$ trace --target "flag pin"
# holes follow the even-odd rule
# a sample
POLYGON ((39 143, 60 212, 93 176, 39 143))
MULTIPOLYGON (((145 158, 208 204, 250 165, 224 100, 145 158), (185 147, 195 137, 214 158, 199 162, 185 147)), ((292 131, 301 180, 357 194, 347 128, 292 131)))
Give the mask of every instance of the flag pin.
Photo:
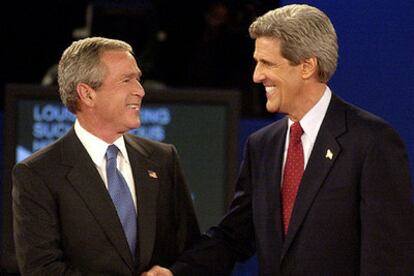
POLYGON ((157 173, 151 170, 148 170, 148 173, 149 177, 157 179, 158 178, 157 173))
POLYGON ((326 153, 325 159, 326 158, 327 158, 331 160, 332 160, 333 156, 333 154, 331 150, 329 148, 326 153))

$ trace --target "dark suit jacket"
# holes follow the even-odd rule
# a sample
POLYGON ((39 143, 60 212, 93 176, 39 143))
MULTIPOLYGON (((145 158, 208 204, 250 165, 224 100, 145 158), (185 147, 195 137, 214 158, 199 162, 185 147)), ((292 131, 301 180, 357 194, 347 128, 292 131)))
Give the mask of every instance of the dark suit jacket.
POLYGON ((83 275, 87 274, 106 275, 136 275, 156 264, 170 265, 178 255, 198 238, 199 230, 190 195, 184 180, 175 148, 171 145, 151 141, 128 134, 124 136, 136 187, 139 239, 135 257, 131 254, 113 203, 107 190, 92 160, 72 129, 71 131, 53 144, 36 153, 16 166, 13 172, 13 191, 14 233, 18 264, 23 275, 83 275), (151 177, 148 171, 155 171, 157 178, 151 177))
POLYGON ((414 271, 414 213, 412 201, 411 185, 406 150, 399 136, 389 125, 379 118, 344 102, 333 95, 316 140, 299 188, 288 232, 284 239, 282 232, 280 191, 283 154, 287 129, 287 119, 282 119, 258 131, 250 136, 246 144, 244 160, 241 169, 234 198, 228 213, 217 227, 211 228, 201 243, 181 257, 180 261, 171 267, 176 275, 224 275, 229 274, 235 261, 241 260, 257 252, 260 275, 411 275, 414 271), (327 155, 328 151, 332 152, 332 158, 327 155))

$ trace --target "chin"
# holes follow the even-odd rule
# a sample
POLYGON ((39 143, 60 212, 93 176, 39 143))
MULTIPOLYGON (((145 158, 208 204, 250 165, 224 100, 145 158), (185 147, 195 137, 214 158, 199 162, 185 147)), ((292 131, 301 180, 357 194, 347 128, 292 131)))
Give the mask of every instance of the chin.
POLYGON ((278 108, 270 105, 271 104, 266 104, 266 108, 269 113, 276 113, 280 110, 278 108))
POLYGON ((128 130, 129 131, 140 127, 140 123, 135 123, 133 124, 128 124, 126 125, 128 130))
POLYGON ((140 126, 141 125, 141 121, 140 118, 134 117, 132 118, 128 118, 130 119, 126 121, 127 125, 131 127, 136 128, 140 126))

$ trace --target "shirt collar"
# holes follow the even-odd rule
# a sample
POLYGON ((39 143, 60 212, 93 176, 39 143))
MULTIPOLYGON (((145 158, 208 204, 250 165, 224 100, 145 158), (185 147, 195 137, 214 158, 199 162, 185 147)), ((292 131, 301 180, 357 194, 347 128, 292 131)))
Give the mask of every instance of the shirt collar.
MULTIPOLYGON (((332 92, 327 85, 324 93, 317 103, 310 109, 300 121, 300 124, 304 132, 311 140, 313 142, 315 141, 321 125, 324 118, 329 105, 330 100, 332 96, 332 92)), ((289 119, 288 121, 288 125, 289 129, 294 122, 289 119)))
MULTIPOLYGON (((110 144, 107 143, 89 132, 81 126, 78 120, 76 120, 74 125, 74 129, 76 134, 87 151, 90 156, 92 160, 97 166, 101 165, 106 153, 107 148, 110 144)), ((117 146, 123 158, 129 163, 129 162, 124 139, 123 135, 113 142, 113 144, 117 146)))

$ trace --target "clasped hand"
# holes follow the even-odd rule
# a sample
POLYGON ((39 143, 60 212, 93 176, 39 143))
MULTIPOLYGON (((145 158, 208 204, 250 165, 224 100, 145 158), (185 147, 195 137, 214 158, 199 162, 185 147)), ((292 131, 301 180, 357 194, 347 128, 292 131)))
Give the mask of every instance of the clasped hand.
POLYGON ((141 273, 141 275, 139 276, 173 276, 172 272, 169 270, 160 266, 153 266, 151 269, 145 272, 141 273))

